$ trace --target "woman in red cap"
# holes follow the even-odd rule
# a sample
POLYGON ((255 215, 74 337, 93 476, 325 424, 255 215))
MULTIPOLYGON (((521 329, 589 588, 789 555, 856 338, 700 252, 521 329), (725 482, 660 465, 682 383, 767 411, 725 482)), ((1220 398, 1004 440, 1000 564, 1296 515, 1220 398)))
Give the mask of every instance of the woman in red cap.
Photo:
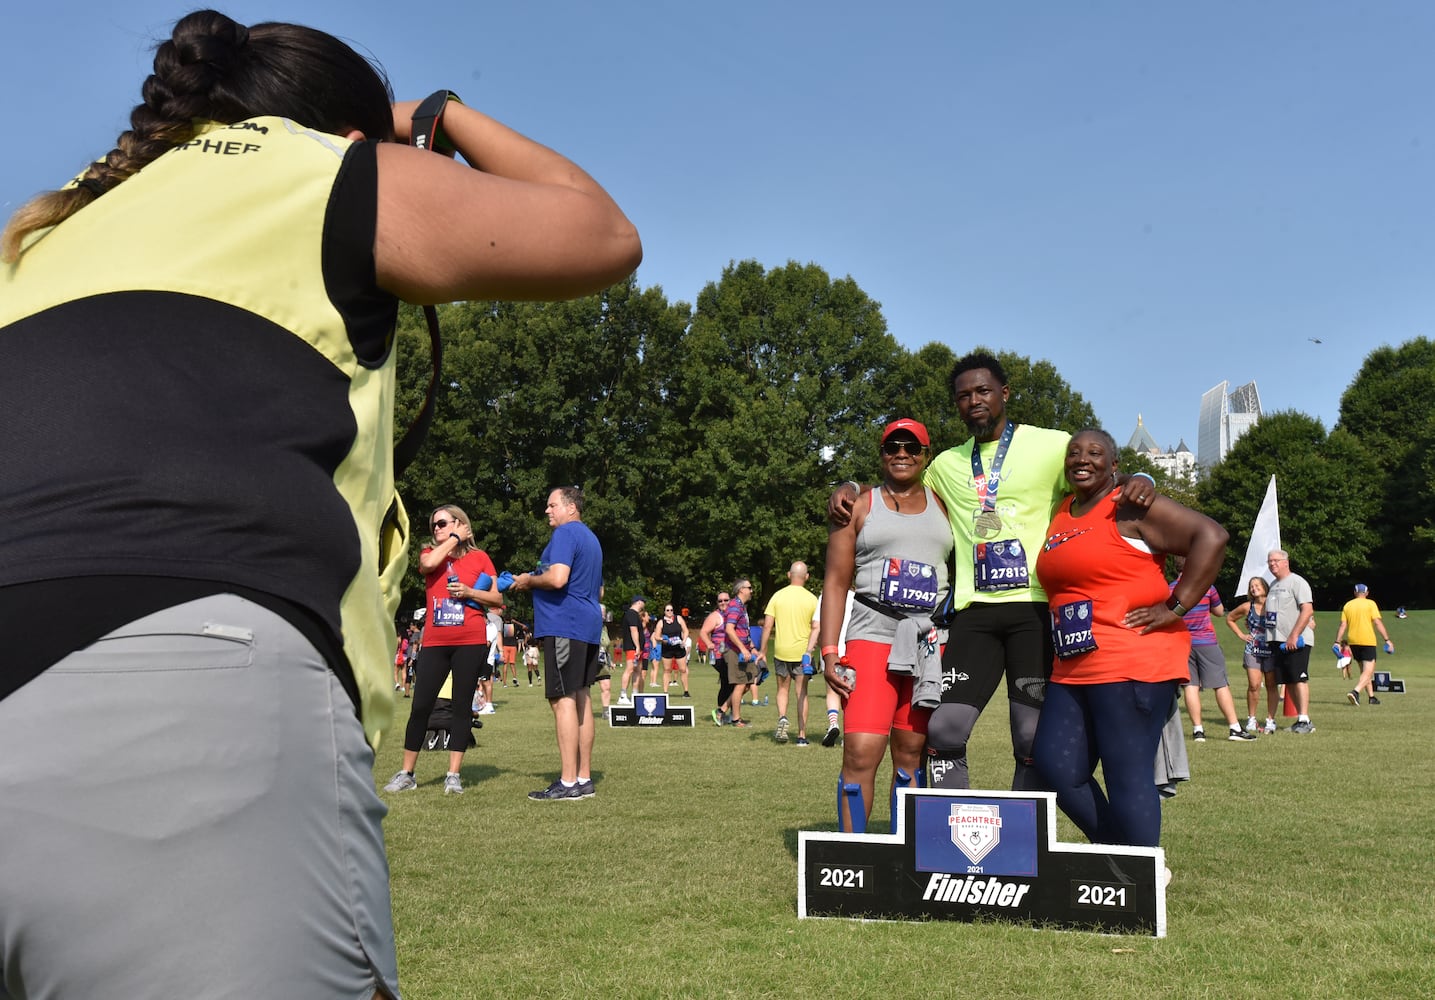
POLYGON ((936 495, 922 484, 931 442, 925 426, 905 417, 886 426, 881 441, 882 482, 859 499, 849 523, 829 530, 819 638, 826 682, 845 699, 843 768, 838 783, 838 819, 841 830, 862 832, 870 815, 876 771, 890 743, 894 786, 916 784, 931 709, 939 695, 939 645, 930 618, 946 594, 953 538, 945 509, 936 495), (846 637, 845 655, 839 664, 837 643, 843 624, 847 591, 855 591, 846 637), (923 663, 932 692, 928 707, 914 705, 914 692, 921 688, 923 663))

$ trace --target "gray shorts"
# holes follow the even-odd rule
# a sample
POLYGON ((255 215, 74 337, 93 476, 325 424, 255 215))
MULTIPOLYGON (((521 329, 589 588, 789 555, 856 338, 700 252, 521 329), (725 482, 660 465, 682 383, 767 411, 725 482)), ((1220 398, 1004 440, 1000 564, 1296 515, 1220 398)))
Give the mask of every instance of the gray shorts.
POLYGON ((1243 652, 1243 665, 1245 669, 1260 671, 1264 673, 1272 673, 1275 669, 1275 660, 1273 655, 1259 656, 1249 652, 1243 652))
POLYGON ((243 598, 221 594, 143 617, 64 659, 0 703, 0 898, 0 998, 19 996, 297 996, 355 1000, 398 995, 387 867, 380 822, 386 810, 373 789, 373 759, 350 699, 315 648, 284 619, 243 598))
POLYGON ((800 661, 788 661, 780 659, 774 659, 773 671, 778 678, 800 677, 803 676, 802 666, 800 661))
POLYGON ((1192 645, 1188 661, 1190 672, 1190 683, 1204 690, 1211 690, 1227 687, 1229 683, 1223 654, 1218 645, 1192 645))

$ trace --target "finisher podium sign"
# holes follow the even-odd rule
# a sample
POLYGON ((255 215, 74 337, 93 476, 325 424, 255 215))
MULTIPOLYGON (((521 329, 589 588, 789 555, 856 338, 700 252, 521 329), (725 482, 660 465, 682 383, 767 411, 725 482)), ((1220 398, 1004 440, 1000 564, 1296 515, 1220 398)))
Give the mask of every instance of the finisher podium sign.
POLYGON ((690 728, 694 726, 694 708, 690 705, 670 705, 666 693, 646 694, 635 694, 633 705, 612 705, 609 710, 610 727, 623 727, 678 726, 690 728))
POLYGON ((893 834, 799 833, 798 917, 837 917, 898 920, 925 919, 1015 921, 1055 928, 1166 936, 1162 849, 1057 843, 1055 794, 943 789, 899 789, 897 833, 893 834))

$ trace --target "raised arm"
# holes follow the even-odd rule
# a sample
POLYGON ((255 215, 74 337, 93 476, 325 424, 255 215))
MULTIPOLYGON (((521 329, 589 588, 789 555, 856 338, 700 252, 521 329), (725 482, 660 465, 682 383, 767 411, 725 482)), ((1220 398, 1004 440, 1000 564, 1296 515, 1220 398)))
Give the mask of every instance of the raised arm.
MULTIPOLYGON (((375 254, 378 285, 402 299, 421 305, 471 299, 544 300, 571 298, 595 292, 630 275, 642 258, 638 232, 605 190, 572 161, 468 106, 450 101, 443 112, 441 130, 471 167, 428 151, 394 143, 381 143, 378 152, 378 212, 375 254)), ((407 142, 416 101, 394 104, 394 126, 399 143, 407 142)))

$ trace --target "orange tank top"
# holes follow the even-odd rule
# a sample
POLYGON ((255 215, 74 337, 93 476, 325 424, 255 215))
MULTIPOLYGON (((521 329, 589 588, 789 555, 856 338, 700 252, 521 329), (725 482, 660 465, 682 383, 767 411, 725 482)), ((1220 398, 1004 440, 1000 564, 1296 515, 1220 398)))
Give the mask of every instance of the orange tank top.
POLYGON ((1180 618, 1146 635, 1122 625, 1122 619, 1131 609, 1165 602, 1170 592, 1162 570, 1164 556, 1139 550, 1117 531, 1116 504, 1104 498, 1078 518, 1071 515, 1072 496, 1059 503, 1036 563, 1037 576, 1047 594, 1058 651, 1062 648, 1057 622, 1064 619, 1068 649, 1096 648, 1055 659, 1052 681, 1071 684, 1093 684, 1129 680, 1149 682, 1188 678, 1189 634, 1180 618), (1089 637, 1080 626, 1085 618, 1090 620, 1089 637))

